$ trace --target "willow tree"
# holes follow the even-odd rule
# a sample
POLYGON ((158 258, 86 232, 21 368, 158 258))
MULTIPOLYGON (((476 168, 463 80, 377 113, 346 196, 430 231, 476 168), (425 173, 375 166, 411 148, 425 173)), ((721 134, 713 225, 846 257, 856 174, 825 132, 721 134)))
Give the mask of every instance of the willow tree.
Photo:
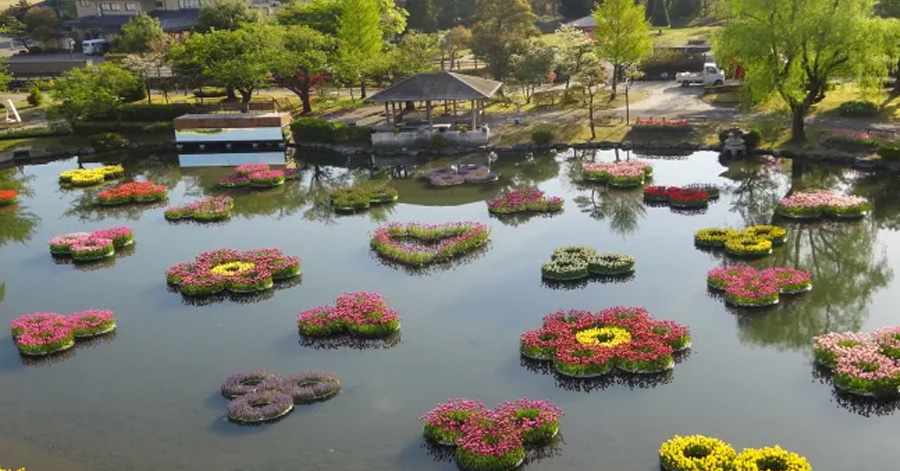
POLYGON ((804 120, 813 105, 822 101, 834 80, 853 79, 863 86, 878 84, 896 62, 897 46, 891 40, 894 23, 874 17, 873 10, 875 0, 723 0, 723 7, 730 20, 714 39, 715 55, 721 60, 738 62, 746 70, 746 84, 754 101, 762 101, 776 94, 786 103, 792 115, 792 136, 795 141, 805 140, 804 120))

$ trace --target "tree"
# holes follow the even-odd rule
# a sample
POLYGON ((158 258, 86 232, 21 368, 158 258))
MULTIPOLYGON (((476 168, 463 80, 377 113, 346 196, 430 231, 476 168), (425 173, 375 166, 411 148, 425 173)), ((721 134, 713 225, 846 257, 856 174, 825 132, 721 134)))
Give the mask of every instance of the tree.
POLYGON ((892 41, 888 21, 873 17, 873 0, 782 0, 775 2, 767 0, 725 0, 724 5, 730 17, 723 30, 716 34, 714 42, 718 57, 741 64, 746 71, 746 85, 753 100, 763 100, 775 93, 787 104, 792 116, 792 138, 796 141, 805 140, 804 120, 811 107, 824 99, 832 82, 837 79, 857 79, 862 86, 878 83, 898 60, 897 41, 892 41))
POLYGON ((600 89, 607 79, 607 72, 596 54, 587 54, 582 59, 582 63, 580 68, 576 75, 576 79, 583 88, 583 92, 584 100, 588 106, 589 116, 589 122, 592 139, 596 138, 594 113, 596 97, 600 89))
POLYGON ((42 43, 56 38, 59 19, 56 13, 50 8, 43 6, 30 7, 26 0, 21 0, 17 3, 9 6, 0 14, 0 32, 22 43, 25 48, 30 51, 34 41, 42 43))
POLYGON ((564 18, 575 19, 589 15, 595 0, 560 0, 559 5, 559 12, 564 18))
POLYGON ((283 47, 286 52, 276 75, 276 80, 278 84, 297 94, 301 100, 304 114, 312 112, 311 99, 311 90, 325 81, 327 77, 326 73, 329 57, 333 55, 336 48, 336 43, 333 39, 311 28, 304 26, 292 26, 284 29, 283 40, 283 47))
POLYGON ((0 92, 7 91, 9 83, 13 78, 12 74, 8 71, 6 58, 0 58, 0 92))
POLYGON ((52 94, 55 102, 48 110, 50 116, 55 119, 63 119, 73 126, 78 122, 93 116, 107 116, 111 114, 118 114, 123 105, 122 95, 140 85, 132 73, 118 65, 106 62, 100 65, 72 69, 53 83, 52 94))
POLYGON ((632 0, 606 0, 595 8, 593 15, 598 25, 594 33, 596 50, 600 58, 612 64, 614 73, 611 80, 612 92, 609 100, 615 100, 617 92, 617 83, 622 70, 625 66, 639 62, 652 52, 652 44, 649 31, 649 25, 646 18, 644 5, 636 3, 632 0))
POLYGON ((583 32, 571 26, 561 26, 555 33, 558 40, 557 45, 557 64, 560 71, 564 76, 566 80, 565 85, 565 93, 568 94, 571 77, 579 73, 586 56, 592 53, 592 46, 591 42, 583 32))
POLYGON ((409 14, 408 21, 408 28, 428 33, 434 32, 437 27, 437 12, 435 7, 434 0, 408 0, 406 4, 406 8, 409 14))
POLYGON ((456 26, 448 31, 443 35, 443 39, 440 45, 442 50, 442 61, 444 50, 447 54, 450 62, 450 70, 453 70, 454 66, 458 66, 456 60, 459 51, 470 46, 472 39, 472 32, 463 26, 456 26))
POLYGON ((375 0, 378 7, 379 17, 379 25, 385 39, 389 39, 402 33, 406 30, 408 13, 407 11, 399 6, 395 0, 375 0))
POLYGON ((475 23, 472 33, 472 50, 475 55, 486 62, 491 76, 498 80, 506 78, 510 72, 510 61, 512 56, 523 51, 530 37, 536 36, 540 33, 534 24, 537 18, 531 10, 530 5, 524 0, 478 0, 476 4, 475 23))
POLYGON ((279 24, 286 25, 306 26, 329 36, 337 36, 340 19, 343 8, 341 0, 314 0, 308 3, 296 2, 277 10, 276 16, 279 24))
POLYGON ((388 66, 386 79, 392 82, 407 78, 417 74, 431 71, 436 68, 432 60, 439 51, 439 37, 435 34, 427 34, 411 31, 405 35, 397 47, 391 50, 386 62, 388 66))
POLYGON ((473 18, 476 6, 476 0, 442 0, 437 2, 438 8, 437 17, 438 27, 442 29, 448 29, 457 26, 471 26, 473 22, 473 18))
POLYGON ((115 48, 117 52, 128 53, 146 53, 150 48, 150 44, 152 41, 162 37, 164 33, 158 20, 149 16, 146 13, 142 12, 125 23, 121 28, 122 32, 116 39, 115 48))
MULTIPOLYGON (((159 82, 162 77, 162 69, 167 63, 167 56, 173 40, 170 36, 162 35, 149 41, 144 52, 140 53, 127 54, 121 61, 122 66, 132 72, 135 76, 143 85, 148 99, 148 103, 152 103, 152 84, 154 81, 159 82)), ((167 95, 165 89, 163 93, 167 95)))
POLYGON ((666 0, 649 0, 652 7, 649 12, 650 21, 653 26, 662 27, 666 27, 670 25, 670 20, 666 0))
POLYGON ((554 49, 545 45, 543 42, 537 39, 532 39, 525 50, 522 54, 514 55, 511 60, 513 69, 512 75, 515 81, 522 87, 526 98, 526 102, 530 103, 536 87, 548 79, 548 76, 552 73, 556 60, 556 54, 554 49))
POLYGON ((241 0, 215 0, 211 2, 204 3, 199 12, 195 29, 198 32, 204 33, 214 30, 235 30, 240 28, 244 25, 259 21, 259 16, 258 12, 250 7, 248 2, 241 0))
POLYGON ((343 0, 343 10, 341 16, 337 35, 339 46, 340 73, 347 83, 359 83, 361 87, 361 97, 366 98, 366 75, 381 53, 384 45, 380 16, 377 0, 343 0))

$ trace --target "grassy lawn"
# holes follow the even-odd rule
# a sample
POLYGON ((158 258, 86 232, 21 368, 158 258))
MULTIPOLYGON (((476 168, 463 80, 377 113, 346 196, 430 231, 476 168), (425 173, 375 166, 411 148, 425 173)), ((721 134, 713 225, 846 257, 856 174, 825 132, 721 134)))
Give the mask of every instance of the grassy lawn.
POLYGON ((662 28, 659 35, 660 28, 655 28, 651 29, 651 33, 656 46, 677 46, 686 45, 689 40, 702 39, 710 43, 713 32, 721 28, 717 26, 700 26, 698 27, 672 28, 662 28))

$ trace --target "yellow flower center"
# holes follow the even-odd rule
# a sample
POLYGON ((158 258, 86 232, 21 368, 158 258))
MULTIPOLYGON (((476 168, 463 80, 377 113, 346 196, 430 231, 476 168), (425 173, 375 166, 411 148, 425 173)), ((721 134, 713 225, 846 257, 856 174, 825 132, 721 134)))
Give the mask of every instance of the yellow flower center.
POLYGON ((617 327, 604 327, 600 328, 590 328, 576 333, 576 340, 582 344, 593 344, 608 347, 630 342, 632 338, 630 333, 625 329, 617 327))
POLYGON ((221 276, 233 276, 247 271, 255 267, 254 263, 242 261, 236 261, 215 266, 210 270, 213 274, 221 276))

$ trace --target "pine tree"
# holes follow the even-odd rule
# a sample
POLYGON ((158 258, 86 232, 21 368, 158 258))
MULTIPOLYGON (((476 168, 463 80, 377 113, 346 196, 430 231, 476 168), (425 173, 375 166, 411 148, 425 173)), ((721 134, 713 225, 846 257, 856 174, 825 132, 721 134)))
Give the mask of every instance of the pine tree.
POLYGON ((380 13, 377 0, 342 0, 343 9, 338 28, 338 38, 340 62, 339 68, 339 75, 348 83, 359 83, 362 89, 361 94, 365 99, 365 76, 368 70, 375 64, 383 49, 383 41, 382 30, 380 26, 380 13))
POLYGON ((660 27, 665 27, 670 26, 670 20, 667 6, 665 0, 650 0, 652 7, 650 11, 650 21, 653 26, 660 27))

